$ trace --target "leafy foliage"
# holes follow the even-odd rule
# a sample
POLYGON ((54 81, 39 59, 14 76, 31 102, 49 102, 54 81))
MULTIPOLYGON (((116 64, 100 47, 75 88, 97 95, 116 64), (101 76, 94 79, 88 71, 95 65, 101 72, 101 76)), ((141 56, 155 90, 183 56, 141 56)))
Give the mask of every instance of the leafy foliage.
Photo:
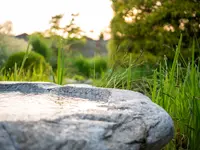
POLYGON ((89 77, 90 73, 90 65, 89 61, 85 58, 80 56, 81 57, 76 58, 74 62, 73 63, 74 68, 76 68, 77 72, 81 74, 82 75, 87 76, 85 77, 89 77))
POLYGON ((66 36, 67 38, 80 37, 78 38, 82 37, 82 31, 79 26, 78 27, 75 23, 75 18, 79 16, 79 14, 71 14, 72 18, 69 24, 68 24, 63 27, 61 27, 60 23, 62 20, 64 16, 63 14, 58 14, 60 15, 56 15, 51 18, 50 23, 51 27, 49 31, 48 32, 52 35, 59 35, 61 34, 62 36, 66 36))
POLYGON ((76 74, 78 74, 88 78, 89 77, 97 78, 101 77, 101 74, 106 71, 108 66, 107 65, 107 59, 99 56, 97 56, 93 58, 86 58, 82 56, 78 57, 74 58, 74 59, 71 66, 69 67, 74 68, 73 72, 76 74))
POLYGON ((175 127, 175 136, 171 143, 166 146, 165 150, 177 150, 182 149, 195 150, 200 149, 199 139, 200 131, 200 98, 200 79, 199 64, 200 66, 199 59, 196 64, 194 57, 195 44, 192 45, 191 50, 191 55, 192 57, 185 66, 180 65, 181 63, 179 60, 181 49, 181 39, 180 39, 175 55, 172 66, 170 67, 167 62, 163 65, 160 65, 160 68, 154 71, 153 79, 149 80, 149 85, 151 85, 150 92, 151 98, 152 96, 152 101, 156 103, 165 109, 170 115, 173 119, 175 127))
MULTIPOLYGON (((192 38, 200 33, 200 12, 199 14, 200 6, 200 2, 193 0, 159 0, 147 0, 112 0, 113 4, 113 10, 115 11, 115 15, 111 22, 111 29, 112 39, 109 47, 110 51, 110 55, 116 55, 115 60, 119 60, 122 54, 131 53, 139 53, 141 50, 149 52, 157 56, 161 56, 166 55, 169 59, 173 60, 174 54, 173 50, 178 42, 180 34, 184 35, 183 36, 183 55, 187 57, 189 52, 187 47, 192 44, 192 38)), ((199 41, 200 39, 196 39, 199 41)))
POLYGON ((44 35, 49 37, 50 41, 49 45, 52 50, 52 56, 54 57, 51 57, 50 62, 53 68, 53 70, 55 70, 57 69, 58 55, 60 49, 63 53, 63 57, 66 57, 74 47, 82 47, 86 42, 85 38, 82 36, 82 32, 80 28, 75 23, 75 17, 79 16, 77 15, 79 14, 73 14, 71 15, 72 17, 71 21, 66 25, 65 26, 61 26, 60 23, 62 20, 64 16, 63 14, 59 14, 52 17, 50 21, 50 29, 47 30, 43 33, 44 35))
MULTIPOLYGON (((45 73, 49 73, 50 69, 50 67, 49 65, 45 60, 43 56, 35 52, 30 52, 28 55, 28 56, 23 66, 23 70, 26 71, 31 71, 35 70, 38 71, 42 68, 41 67, 45 70, 45 73)), ((22 65, 23 61, 26 56, 26 52, 19 52, 17 53, 16 53, 10 56, 6 62, 4 68, 4 72, 7 73, 13 73, 16 65, 17 65, 18 68, 22 65)))
POLYGON ((34 35, 32 35, 30 43, 31 43, 33 51, 34 51, 40 54, 48 61, 49 61, 51 54, 51 50, 48 46, 44 40, 44 39, 43 37, 36 34, 34 35))
POLYGON ((8 35, 11 34, 11 33, 13 29, 13 25, 11 21, 6 21, 5 23, 1 24, 0 25, 0 34, 4 34, 8 35))
POLYGON ((13 36, 2 34, 0 34, 0 67, 7 61, 8 57, 14 53, 22 51, 25 51, 26 47, 27 49, 28 43, 26 41, 12 37, 13 36))

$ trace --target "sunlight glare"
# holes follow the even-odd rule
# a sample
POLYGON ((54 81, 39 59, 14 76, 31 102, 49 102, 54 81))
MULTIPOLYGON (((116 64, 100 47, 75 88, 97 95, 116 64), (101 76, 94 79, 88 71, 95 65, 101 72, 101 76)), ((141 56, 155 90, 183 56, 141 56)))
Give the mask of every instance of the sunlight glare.
POLYGON ((84 0, 86 1, 78 0, 72 0, 74 1, 66 0, 28 0, 30 1, 24 0, 20 0, 16 1, 12 0, 2 0, 1 4, 0 15, 1 13, 0 20, 0 24, 1 24, 8 20, 12 21, 13 25, 13 34, 20 34, 25 32, 30 34, 36 31, 44 31, 50 27, 49 22, 52 16, 60 14, 64 14, 63 21, 61 25, 67 25, 71 19, 71 14, 76 13, 81 14, 76 18, 76 22, 78 26, 80 26, 82 30, 93 38, 97 37, 101 31, 105 30, 109 25, 111 18, 112 20, 113 12, 111 6, 111 0, 84 0), (89 32, 93 29, 93 33, 89 32))

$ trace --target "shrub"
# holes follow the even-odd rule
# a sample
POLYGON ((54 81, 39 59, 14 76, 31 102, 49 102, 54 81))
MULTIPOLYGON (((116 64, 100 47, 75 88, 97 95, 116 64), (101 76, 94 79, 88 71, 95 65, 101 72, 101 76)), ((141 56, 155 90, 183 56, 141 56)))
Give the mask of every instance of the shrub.
POLYGON ((155 55, 145 50, 140 50, 142 51, 135 53, 137 52, 125 52, 119 51, 119 47, 118 47, 114 45, 112 40, 110 40, 107 46, 108 50, 109 48, 108 54, 109 60, 109 64, 111 67, 115 66, 128 67, 130 63, 134 65, 142 64, 145 63, 150 64, 154 64, 160 61, 161 61, 163 56, 155 55), (130 60, 130 56, 131 58, 131 63, 130 60))
MULTIPOLYGON (((48 73, 50 69, 50 65, 46 62, 43 56, 35 52, 30 52, 28 55, 28 56, 26 60, 22 69, 25 71, 34 71, 32 70, 40 71, 41 69, 46 70, 43 72, 48 73)), ((4 74, 5 72, 8 73, 13 73, 15 68, 14 67, 16 63, 17 65, 17 67, 20 68, 22 64, 23 60, 26 55, 26 52, 19 52, 17 53, 16 53, 10 56, 5 64, 4 69, 4 74)))
POLYGON ((73 67, 77 69, 76 70, 77 73, 86 77, 89 77, 90 75, 90 64, 88 60, 88 59, 85 58, 81 56, 76 58, 75 59, 73 63, 73 67))
POLYGON ((49 61, 51 54, 51 50, 42 38, 39 37, 39 35, 36 35, 32 36, 30 43, 31 43, 33 51, 34 51, 40 54, 48 61, 49 61))
POLYGON ((8 35, 0 34, 0 67, 7 61, 8 57, 14 53, 21 51, 23 51, 27 48, 28 44, 27 42, 21 39, 18 39, 14 37, 8 35))
POLYGON ((72 79, 79 81, 81 81, 81 82, 85 80, 85 78, 83 76, 79 75, 75 75, 75 77, 74 75, 72 79))
POLYGON ((74 68, 76 73, 78 74, 89 78, 90 77, 100 77, 100 76, 107 68, 107 59, 99 56, 92 58, 86 58, 82 56, 75 58, 73 62, 71 67, 74 68))
POLYGON ((107 65, 107 59, 103 57, 97 56, 95 57, 90 60, 90 64, 92 72, 94 77, 100 77, 101 74, 106 71, 108 66, 107 65))
POLYGON ((195 41, 190 49, 192 58, 192 59, 188 60, 188 63, 185 59, 186 64, 183 66, 182 59, 180 53, 182 49, 182 35, 179 42, 177 47, 174 59, 172 65, 168 66, 168 62, 165 63, 165 65, 160 65, 159 69, 155 70, 153 79, 149 80, 149 85, 151 85, 151 89, 150 94, 152 98, 152 101, 156 103, 165 109, 170 115, 173 119, 175 125, 175 129, 176 133, 174 138, 172 142, 167 145, 165 149, 178 149, 199 150, 200 148, 199 140, 200 134, 200 78, 200 74, 199 67, 200 63, 195 64, 195 41))

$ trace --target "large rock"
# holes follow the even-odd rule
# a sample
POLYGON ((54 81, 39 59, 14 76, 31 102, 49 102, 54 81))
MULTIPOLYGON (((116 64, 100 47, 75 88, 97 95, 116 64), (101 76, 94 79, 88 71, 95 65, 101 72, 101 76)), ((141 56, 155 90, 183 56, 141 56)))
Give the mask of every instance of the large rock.
POLYGON ((172 119, 162 108, 155 104, 147 97, 137 92, 114 89, 99 88, 88 85, 70 85, 60 86, 50 83, 44 83, 8 82, 0 82, 0 150, 158 150, 165 146, 172 138, 174 132, 172 119))

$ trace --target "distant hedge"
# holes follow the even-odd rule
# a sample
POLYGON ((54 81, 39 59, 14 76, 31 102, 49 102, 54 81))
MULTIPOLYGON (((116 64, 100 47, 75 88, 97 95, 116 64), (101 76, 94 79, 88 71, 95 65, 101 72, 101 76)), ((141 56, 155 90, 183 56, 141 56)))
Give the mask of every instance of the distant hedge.
POLYGON ((25 41, 24 40, 15 38, 15 37, 3 34, 0 34, 0 67, 2 67, 6 61, 7 61, 8 57, 17 52, 24 51, 27 49, 28 45, 29 44, 25 41))
POLYGON ((43 38, 38 35, 33 35, 30 41, 30 42, 32 46, 32 50, 42 55, 43 57, 44 55, 45 60, 49 61, 49 60, 51 56, 51 50, 48 46, 48 45, 43 38))
POLYGON ((75 58, 72 63, 72 67, 76 70, 76 73, 82 75, 86 77, 93 77, 95 73, 95 75, 96 77, 100 77, 101 73, 105 72, 107 69, 107 59, 103 57, 97 56, 93 58, 86 58, 82 56, 75 58))
MULTIPOLYGON (((41 68, 45 73, 48 73, 50 69, 50 66, 46 61, 43 56, 35 52, 30 52, 28 55, 28 56, 24 64, 23 69, 25 71, 33 71, 35 68, 35 71, 39 71, 40 70, 41 72, 41 68)), ((4 69, 4 71, 9 72, 13 72, 14 70, 15 63, 17 64, 17 68, 20 68, 22 64, 24 58, 26 54, 25 52, 17 52, 19 53, 15 53, 9 57, 5 64, 4 69)))

